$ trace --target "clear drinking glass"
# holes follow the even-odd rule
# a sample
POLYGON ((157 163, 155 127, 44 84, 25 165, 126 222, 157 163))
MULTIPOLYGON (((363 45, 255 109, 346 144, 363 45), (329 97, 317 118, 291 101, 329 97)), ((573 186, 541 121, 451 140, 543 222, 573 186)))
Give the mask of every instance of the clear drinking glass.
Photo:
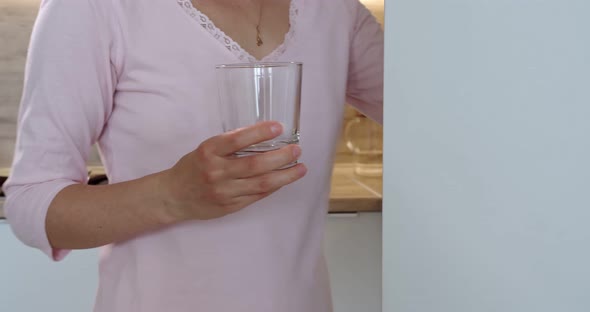
POLYGON ((274 139, 250 146, 236 153, 237 156, 245 156, 275 150, 287 145, 299 143, 300 102, 301 94, 302 63, 290 62, 266 62, 264 63, 230 64, 216 66, 217 80, 221 118, 224 132, 253 125, 259 122, 268 121, 276 121, 281 123, 283 127, 283 134, 274 139))
POLYGON ((383 149, 383 131, 381 125, 369 119, 365 116, 361 114, 357 114, 355 118, 348 122, 345 130, 345 134, 347 146, 353 153, 354 169, 356 175, 369 177, 382 177, 383 149))

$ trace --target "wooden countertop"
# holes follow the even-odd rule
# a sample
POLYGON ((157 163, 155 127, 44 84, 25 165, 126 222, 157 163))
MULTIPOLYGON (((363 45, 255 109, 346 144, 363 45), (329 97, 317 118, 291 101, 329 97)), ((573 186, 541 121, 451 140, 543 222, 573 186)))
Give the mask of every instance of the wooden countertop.
MULTIPOLYGON (((352 165, 348 164, 336 164, 333 171, 332 180, 332 187, 330 197, 330 212, 376 212, 381 211, 382 201, 382 178, 377 178, 359 177, 354 174, 352 165)), ((0 219, 4 217, 3 208, 4 198, 0 197, 0 219)), ((102 168, 96 167, 92 167, 88 170, 94 174, 102 172, 102 168)), ((0 169, 0 175, 7 176, 8 170, 4 169, 0 169)))
POLYGON ((361 177, 354 174, 353 166, 350 164, 342 164, 338 163, 334 167, 332 178, 332 187, 330 197, 330 212, 374 212, 381 211, 382 203, 382 177, 377 178, 361 177))

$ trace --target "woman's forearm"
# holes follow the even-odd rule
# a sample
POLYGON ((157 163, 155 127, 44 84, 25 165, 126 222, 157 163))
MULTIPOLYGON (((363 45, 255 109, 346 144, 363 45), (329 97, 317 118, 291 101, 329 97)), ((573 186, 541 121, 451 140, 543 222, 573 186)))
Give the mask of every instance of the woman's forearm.
POLYGON ((132 181, 104 186, 72 185, 59 192, 50 205, 46 219, 46 230, 51 247, 61 249, 80 249, 96 247, 129 239, 144 232, 187 220, 205 220, 217 218, 236 212, 273 193, 282 187, 302 178, 307 170, 302 163, 283 170, 277 170, 296 161, 301 154, 300 146, 292 145, 258 155, 240 158, 231 157, 235 152, 252 145, 277 137, 282 131, 281 125, 275 122, 265 122, 210 138, 202 143, 197 149, 185 155, 170 169, 132 181))
POLYGON ((60 249, 83 249, 97 247, 116 242, 120 242, 147 231, 154 230, 173 223, 178 222, 167 209, 166 196, 160 182, 162 173, 158 173, 135 180, 127 182, 101 186, 77 185, 68 186, 58 193, 49 208, 46 219, 46 230, 51 246, 60 249))

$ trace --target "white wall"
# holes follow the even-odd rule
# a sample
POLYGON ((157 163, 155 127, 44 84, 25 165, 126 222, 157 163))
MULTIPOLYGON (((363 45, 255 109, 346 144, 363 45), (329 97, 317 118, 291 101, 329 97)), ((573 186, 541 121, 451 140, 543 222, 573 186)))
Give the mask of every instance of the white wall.
POLYGON ((389 0, 386 4, 386 74, 384 250, 384 312, 485 312, 490 311, 541 312, 545 311, 590 312, 590 17, 590 0, 389 0))

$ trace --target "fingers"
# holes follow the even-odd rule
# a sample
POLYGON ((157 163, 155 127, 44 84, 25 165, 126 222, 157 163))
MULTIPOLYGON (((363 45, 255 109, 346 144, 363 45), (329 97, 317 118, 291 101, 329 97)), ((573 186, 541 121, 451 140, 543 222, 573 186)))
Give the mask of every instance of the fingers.
POLYGON ((290 145, 280 149, 263 153, 257 155, 247 156, 229 160, 231 164, 227 166, 226 173, 229 178, 248 178, 263 174, 281 168, 298 160, 301 154, 301 148, 297 145, 290 145))
POLYGON ((267 122, 262 122, 249 127, 236 130, 217 136, 205 142, 206 148, 216 155, 219 156, 227 156, 254 144, 260 143, 274 138, 281 134, 283 130, 280 123, 271 121, 267 122))
POLYGON ((272 171, 266 174, 257 176, 251 178, 234 180, 231 184, 230 189, 231 190, 227 195, 236 197, 253 195, 271 193, 277 190, 302 178, 306 174, 307 170, 304 164, 298 164, 290 168, 282 170, 272 171))

